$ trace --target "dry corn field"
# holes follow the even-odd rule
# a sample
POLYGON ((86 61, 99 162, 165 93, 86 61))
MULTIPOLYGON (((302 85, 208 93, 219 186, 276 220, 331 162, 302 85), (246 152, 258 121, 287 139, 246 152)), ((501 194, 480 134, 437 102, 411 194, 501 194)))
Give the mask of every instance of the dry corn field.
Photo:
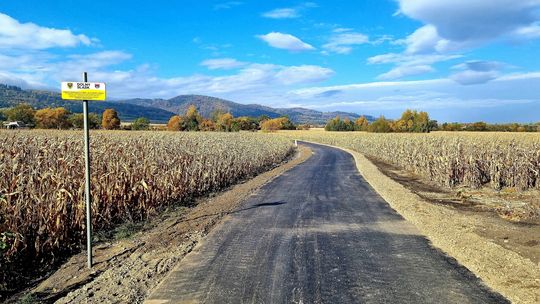
MULTIPOLYGON (((187 201, 198 195, 220 189, 283 161, 293 150, 291 141, 266 134, 244 133, 122 132, 91 132, 93 225, 95 230, 106 229, 124 221, 141 220, 169 205, 187 201)), ((85 235, 83 137, 81 132, 69 131, 0 131, 0 254, 0 264, 23 256, 51 258, 54 254, 78 248, 85 235)))
POLYGON ((280 134, 293 138, 301 139, 348 148, 382 160, 418 174, 441 185, 452 187, 463 186, 475 188, 488 187, 497 190, 505 188, 515 188, 520 190, 535 189, 540 189, 540 133, 485 133, 463 132, 436 132, 428 134, 379 134, 359 132, 329 132, 314 130, 310 131, 301 131, 281 132, 280 134))

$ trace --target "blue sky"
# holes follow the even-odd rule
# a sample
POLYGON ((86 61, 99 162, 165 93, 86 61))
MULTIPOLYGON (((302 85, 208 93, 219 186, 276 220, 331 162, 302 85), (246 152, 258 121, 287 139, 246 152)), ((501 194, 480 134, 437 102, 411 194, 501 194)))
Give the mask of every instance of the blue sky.
POLYGON ((305 107, 323 111, 339 110, 395 118, 406 108, 424 110, 440 121, 540 122, 540 0, 418 0, 250 1, 152 1, 139 4, 129 1, 91 1, 0 1, 0 83, 14 84, 27 88, 58 90, 60 80, 79 80, 81 72, 88 71, 90 80, 107 82, 110 99, 139 97, 169 98, 182 94, 202 94, 224 98, 243 103, 256 103, 278 107, 305 107))

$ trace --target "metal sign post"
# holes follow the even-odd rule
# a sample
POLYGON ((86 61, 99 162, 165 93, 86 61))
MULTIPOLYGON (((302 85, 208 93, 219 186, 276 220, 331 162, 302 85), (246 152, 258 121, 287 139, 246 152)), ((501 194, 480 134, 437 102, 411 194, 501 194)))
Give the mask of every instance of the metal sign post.
MULTIPOLYGON (((84 143, 85 165, 85 192, 86 214, 87 240, 87 253, 88 267, 91 268, 93 263, 92 258, 92 216, 91 203, 90 180, 90 144, 89 133, 88 104, 88 100, 83 100, 84 131, 84 143)), ((83 72, 83 82, 88 82, 87 76, 87 72, 83 72)))
POLYGON ((106 100, 106 87, 105 83, 88 82, 87 73, 83 72, 83 82, 62 82, 61 87, 62 99, 69 100, 81 100, 83 104, 84 134, 85 173, 85 195, 86 217, 87 245, 88 267, 91 268, 93 263, 92 260, 92 218, 90 180, 90 147, 89 132, 88 101, 102 101, 106 100))

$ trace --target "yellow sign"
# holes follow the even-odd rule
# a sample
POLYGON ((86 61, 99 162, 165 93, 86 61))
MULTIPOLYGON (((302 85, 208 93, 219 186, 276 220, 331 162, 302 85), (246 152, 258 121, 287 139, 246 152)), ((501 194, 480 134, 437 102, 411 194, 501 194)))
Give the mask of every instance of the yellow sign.
POLYGON ((87 100, 102 101, 106 100, 106 87, 105 83, 87 82, 62 82, 61 90, 62 94, 62 99, 69 100, 87 100))

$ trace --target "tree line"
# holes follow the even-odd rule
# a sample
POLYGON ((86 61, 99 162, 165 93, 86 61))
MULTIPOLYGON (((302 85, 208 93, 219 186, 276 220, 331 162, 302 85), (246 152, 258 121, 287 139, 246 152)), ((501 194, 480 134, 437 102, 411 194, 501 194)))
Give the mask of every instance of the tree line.
POLYGON ((402 114, 400 119, 394 120, 387 119, 383 116, 370 123, 363 115, 354 122, 347 118, 343 119, 339 117, 334 118, 328 121, 325 127, 325 131, 364 131, 376 133, 389 133, 393 132, 400 133, 428 133, 432 131, 488 131, 511 132, 540 132, 540 123, 534 124, 520 124, 516 123, 506 124, 489 124, 484 122, 466 123, 446 123, 440 124, 435 120, 431 120, 427 112, 406 109, 402 114))
MULTIPOLYGON (((257 118, 245 116, 236 118, 230 113, 218 110, 214 112, 210 118, 204 118, 192 104, 183 115, 173 115, 166 125, 166 130, 173 131, 203 131, 236 132, 241 130, 250 131, 262 130, 268 132, 280 130, 291 130, 297 128, 287 116, 273 118, 263 115, 257 118)), ((28 127, 34 127, 42 129, 83 129, 84 118, 82 113, 72 113, 63 107, 36 109, 27 104, 20 104, 14 107, 6 109, 0 109, 0 121, 21 121, 28 127)), ((96 129, 116 130, 120 129, 129 130, 150 130, 150 122, 147 118, 141 117, 128 124, 122 125, 116 109, 107 109, 100 115, 93 113, 89 113, 89 128, 96 129)), ((165 129, 157 127, 156 129, 165 129)))
POLYGON ((330 131, 363 131, 379 133, 399 132, 403 132, 426 133, 435 130, 437 127, 437 122, 430 119, 427 112, 419 112, 415 110, 405 110, 399 120, 390 120, 382 116, 373 122, 370 123, 365 116, 362 116, 356 120, 354 122, 347 118, 343 120, 339 117, 329 120, 325 127, 325 130, 330 131))
MULTIPOLYGON (((0 121, 18 121, 23 123, 28 127, 34 127, 42 129, 69 129, 73 128, 82 129, 84 125, 84 117, 82 113, 72 113, 64 107, 38 109, 38 110, 27 104, 20 104, 14 107, 0 110, 0 121)), ((112 109, 106 109, 101 115, 94 113, 89 113, 88 118, 89 128, 94 129, 105 129, 110 130, 121 129, 121 121, 116 110, 112 109)), ((137 130, 145 130, 149 129, 150 123, 148 119, 141 117, 132 122, 129 128, 137 130)))
POLYGON ((235 118, 231 113, 219 110, 214 111, 210 117, 206 118, 202 116, 194 105, 191 105, 183 115, 176 115, 170 118, 167 124, 167 130, 172 131, 212 131, 225 132, 252 131, 263 130, 261 131, 271 132, 279 130, 287 130, 296 129, 296 127, 289 118, 285 116, 273 119, 265 115, 259 116, 258 118, 245 116, 235 118))

